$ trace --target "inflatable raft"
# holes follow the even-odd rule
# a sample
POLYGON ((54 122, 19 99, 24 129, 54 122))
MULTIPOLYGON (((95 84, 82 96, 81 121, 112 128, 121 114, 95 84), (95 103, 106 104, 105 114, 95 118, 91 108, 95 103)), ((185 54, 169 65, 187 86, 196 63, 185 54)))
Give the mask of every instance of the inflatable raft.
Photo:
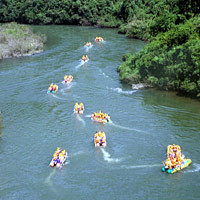
POLYGON ((84 110, 84 106, 83 103, 78 104, 77 102, 74 107, 74 113, 77 114, 83 114, 84 110))
POLYGON ((167 158, 164 164, 164 167, 162 167, 162 171, 165 172, 172 174, 177 172, 187 167, 192 162, 191 159, 186 159, 183 154, 182 156, 181 149, 182 148, 178 145, 172 144, 174 145, 168 145, 167 150, 167 158))
POLYGON ((69 75, 71 76, 66 75, 64 78, 64 81, 63 79, 62 84, 68 84, 72 82, 73 78, 73 76, 69 75))
POLYGON ((48 89, 48 93, 56 93, 58 90, 58 86, 56 85, 50 85, 50 87, 48 89))
POLYGON ((67 158, 67 152, 64 150, 62 150, 58 147, 54 154, 52 159, 49 165, 49 166, 54 167, 55 167, 59 168, 63 166, 67 158))
POLYGON ((95 135, 94 133, 94 143, 95 147, 101 147, 99 146, 105 147, 106 145, 106 136, 104 132, 102 134, 101 131, 98 132, 97 131, 95 135))
POLYGON ((96 40, 94 41, 99 43, 104 41, 102 37, 97 37, 94 39, 96 40))
POLYGON ((105 124, 110 122, 110 120, 111 122, 110 117, 106 118, 107 119, 102 119, 98 117, 95 117, 93 113, 91 116, 91 120, 93 120, 93 121, 105 124))

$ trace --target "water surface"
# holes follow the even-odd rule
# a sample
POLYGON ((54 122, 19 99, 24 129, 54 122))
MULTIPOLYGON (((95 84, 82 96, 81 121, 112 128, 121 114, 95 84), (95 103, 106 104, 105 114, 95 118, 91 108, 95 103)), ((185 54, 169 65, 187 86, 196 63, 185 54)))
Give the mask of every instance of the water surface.
POLYGON ((1 86, 0 101, 3 119, 3 128, 0 132, 0 171, 1 175, 0 188, 1 199, 110 199, 196 199, 200 198, 200 159, 199 155, 200 151, 200 103, 188 98, 178 97, 174 93, 159 91, 153 89, 136 91, 121 85, 116 69, 122 62, 122 54, 129 52, 137 52, 145 45, 143 41, 129 39, 122 35, 118 35, 116 31, 111 29, 100 29, 92 27, 60 26, 34 26, 34 31, 39 31, 46 34, 48 39, 44 52, 39 54, 28 57, 6 59, 0 62, 0 82, 1 86), (173 143, 181 145, 184 155, 192 160, 191 166, 178 173, 171 175, 161 172, 162 161, 166 158, 166 146, 173 143), (53 169, 48 166, 57 145, 67 150, 69 157, 67 164, 61 169, 53 169), (114 124, 104 125, 92 122, 88 116, 93 112, 100 110, 109 113, 114 124), (104 130, 107 136, 107 145, 105 149, 94 148, 93 141, 93 134, 99 130, 104 130), (83 102, 85 106, 85 113, 80 116, 73 115, 73 107, 76 102, 83 102), (75 77, 70 87, 64 87, 61 82, 66 74, 71 74, 75 77), (58 84, 60 90, 54 95, 47 95, 47 89, 51 82, 58 84), (84 65, 80 65, 81 56, 87 54, 90 60, 84 65), (102 44, 98 44, 93 41, 96 36, 102 36, 106 41, 102 44), (85 43, 91 41, 94 45, 88 52, 84 47, 85 43))

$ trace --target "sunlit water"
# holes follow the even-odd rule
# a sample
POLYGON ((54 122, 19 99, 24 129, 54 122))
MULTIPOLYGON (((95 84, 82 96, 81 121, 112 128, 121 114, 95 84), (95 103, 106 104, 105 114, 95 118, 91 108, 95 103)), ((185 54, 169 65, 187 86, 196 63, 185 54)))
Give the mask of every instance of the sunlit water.
POLYGON ((34 30, 47 34, 48 40, 44 52, 30 57, 6 59, 0 62, 0 81, 1 87, 0 100, 3 119, 3 128, 0 135, 0 199, 106 199, 196 199, 200 199, 200 177, 199 173, 200 167, 200 103, 190 99, 177 96, 173 93, 151 90, 135 90, 121 85, 116 69, 121 63, 122 54, 129 52, 137 52, 145 45, 142 41, 129 39, 122 35, 118 35, 115 30, 89 27, 61 26, 35 26, 34 30), (186 157, 192 159, 191 166, 175 174, 166 174, 161 172, 162 161, 166 158, 166 145, 175 143, 180 145, 186 157), (69 156, 66 165, 59 169, 53 169, 48 166, 55 149, 59 146, 66 149, 69 156), (111 115, 112 123, 103 125, 94 122, 88 117, 91 113, 100 110, 111 115), (99 130, 105 131, 107 138, 107 145, 105 149, 95 148, 93 142, 93 134, 99 130), (85 114, 76 116, 73 112, 75 102, 83 102, 85 106, 85 114), (65 74, 72 74, 74 79, 71 85, 65 86, 61 83, 65 74), (47 94, 47 89, 52 82, 58 84, 59 89, 55 95, 47 94), (102 44, 98 44, 93 41, 96 36, 101 36, 106 41, 102 44), (88 62, 84 64, 80 62, 81 56, 87 54, 89 58, 88 62), (93 42, 93 47, 87 50, 84 46, 88 42, 93 42))

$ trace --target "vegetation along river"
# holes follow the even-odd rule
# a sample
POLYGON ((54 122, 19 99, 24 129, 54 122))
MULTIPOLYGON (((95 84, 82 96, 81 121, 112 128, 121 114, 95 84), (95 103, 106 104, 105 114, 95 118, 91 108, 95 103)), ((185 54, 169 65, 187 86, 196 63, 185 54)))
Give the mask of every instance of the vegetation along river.
POLYGON ((134 90, 121 85, 116 69, 122 62, 122 55, 129 52, 137 52, 146 44, 141 41, 127 38, 111 29, 100 29, 92 27, 60 26, 33 26, 33 29, 47 35, 47 42, 44 52, 28 57, 6 59, 0 61, 0 83, 1 87, 0 102, 2 113, 2 128, 0 138, 0 172, 1 176, 0 187, 1 199, 110 199, 199 199, 200 193, 200 156, 200 105, 197 101, 187 98, 177 96, 173 93, 151 89, 143 90, 134 90), (192 164, 185 169, 175 174, 169 174, 161 172, 162 162, 166 157, 166 149, 168 145, 173 143, 181 145, 184 155, 192 160, 192 164), (65 166, 59 169, 49 167, 52 155, 58 146, 65 148, 68 153, 69 157, 65 166), (110 114, 112 123, 103 125, 91 121, 89 115, 100 110, 110 114), (103 149, 94 147, 93 140, 93 134, 99 130, 105 131, 107 138, 107 147, 103 149), (76 116, 73 112, 75 102, 83 102, 85 106, 84 115, 76 116), (64 87, 61 82, 66 74, 72 74, 75 78, 70 86, 64 87), (55 95, 47 94, 47 89, 52 82, 60 86, 58 91, 55 95), (89 62, 81 66, 80 62, 81 56, 88 54, 89 62), (104 38, 105 42, 101 45, 94 42, 96 35, 104 38), (84 47, 85 43, 91 41, 94 45, 87 53, 84 47))

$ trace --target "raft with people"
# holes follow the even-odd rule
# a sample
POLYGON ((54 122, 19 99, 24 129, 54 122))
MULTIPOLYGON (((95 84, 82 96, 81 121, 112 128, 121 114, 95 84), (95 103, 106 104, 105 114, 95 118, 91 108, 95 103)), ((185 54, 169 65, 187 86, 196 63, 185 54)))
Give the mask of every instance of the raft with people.
POLYGON ((65 79, 61 82, 64 84, 68 84, 72 82, 73 78, 73 76, 71 75, 65 75, 64 78, 65 79))
POLYGON ((51 83, 51 84, 48 89, 48 93, 56 93, 58 90, 58 86, 55 84, 51 83))
POLYGON ((96 36, 95 41, 99 43, 104 41, 102 37, 97 37, 96 36))
POLYGON ((96 133, 94 135, 94 143, 95 147, 103 146, 104 148, 106 145, 106 137, 105 132, 100 132, 102 131, 97 132, 96 130, 96 133))
POLYGON ((89 59, 87 55, 85 57, 83 54, 82 58, 82 62, 87 62, 89 59))
POLYGON ((53 157, 49 165, 52 167, 55 167, 59 168, 64 165, 65 162, 67 158, 67 153, 65 149, 63 150, 59 147, 58 146, 55 152, 54 151, 53 157))
POLYGON ((111 120, 110 121, 110 116, 106 113, 102 113, 100 110, 98 113, 94 112, 91 116, 91 119, 94 121, 105 124, 105 123, 109 123, 111 120))
POLYGON ((85 47, 89 48, 87 47, 92 47, 93 46, 91 42, 87 42, 85 46, 85 47))
POLYGON ((181 151, 181 147, 178 145, 172 144, 174 145, 168 145, 167 150, 167 158, 164 163, 163 161, 164 167, 162 167, 162 171, 165 172, 170 173, 172 174, 185 168, 192 162, 191 159, 186 159, 184 155, 183 155, 181 151))
POLYGON ((83 103, 78 104, 78 102, 76 102, 74 108, 74 113, 77 114, 83 114, 84 110, 84 106, 83 103))

